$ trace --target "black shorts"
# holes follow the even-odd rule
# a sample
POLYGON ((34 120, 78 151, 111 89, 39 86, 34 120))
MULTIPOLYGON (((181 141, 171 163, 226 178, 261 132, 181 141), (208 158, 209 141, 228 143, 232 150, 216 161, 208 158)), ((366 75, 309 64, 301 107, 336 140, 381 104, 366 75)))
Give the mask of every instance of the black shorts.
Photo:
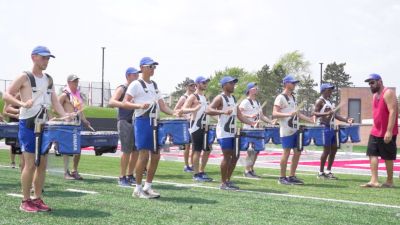
POLYGON ((191 134, 192 146, 192 151, 201 151, 203 150, 210 151, 210 147, 208 144, 207 149, 204 149, 204 138, 205 130, 203 129, 198 129, 198 130, 194 132, 191 134))
POLYGON ((367 156, 380 156, 382 159, 387 160, 396 160, 397 149, 396 142, 396 137, 398 136, 393 136, 391 141, 388 144, 384 143, 384 138, 382 137, 376 137, 370 134, 369 138, 367 150, 367 156))

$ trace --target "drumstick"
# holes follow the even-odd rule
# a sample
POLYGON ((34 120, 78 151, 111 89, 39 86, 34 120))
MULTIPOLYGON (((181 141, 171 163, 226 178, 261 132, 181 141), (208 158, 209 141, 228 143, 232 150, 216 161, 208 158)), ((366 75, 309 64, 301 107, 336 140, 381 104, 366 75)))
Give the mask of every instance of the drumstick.
POLYGON ((342 102, 338 104, 338 106, 333 109, 333 112, 337 112, 341 107, 345 105, 345 104, 346 103, 342 102))
POLYGON ((88 128, 94 132, 96 132, 96 130, 90 125, 88 125, 88 128))

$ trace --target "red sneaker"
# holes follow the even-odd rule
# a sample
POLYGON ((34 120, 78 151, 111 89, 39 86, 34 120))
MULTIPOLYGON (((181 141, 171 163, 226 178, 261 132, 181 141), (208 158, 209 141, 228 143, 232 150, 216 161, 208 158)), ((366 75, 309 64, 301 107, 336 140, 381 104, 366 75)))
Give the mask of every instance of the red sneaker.
POLYGON ((31 199, 27 199, 29 200, 22 201, 20 206, 20 210, 26 212, 35 213, 39 211, 39 210, 36 205, 31 199))
POLYGON ((41 198, 36 199, 32 200, 32 201, 35 205, 37 207, 38 211, 46 212, 51 211, 51 208, 46 205, 41 198))

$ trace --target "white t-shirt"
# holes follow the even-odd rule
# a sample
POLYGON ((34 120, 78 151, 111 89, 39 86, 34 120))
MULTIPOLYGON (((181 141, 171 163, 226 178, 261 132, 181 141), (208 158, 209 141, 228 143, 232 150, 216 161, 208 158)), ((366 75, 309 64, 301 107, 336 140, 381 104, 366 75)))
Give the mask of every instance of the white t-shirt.
MULTIPOLYGON (((239 108, 242 109, 242 112, 247 115, 252 115, 256 114, 259 115, 255 118, 247 118, 250 120, 254 122, 259 120, 260 118, 260 107, 261 107, 258 101, 254 100, 252 100, 253 104, 251 104, 250 100, 247 98, 240 103, 239 108)), ((253 127, 252 126, 247 124, 243 124, 243 128, 245 129, 249 129, 253 127)))
MULTIPOLYGON (((296 109, 296 103, 292 96, 288 96, 289 100, 289 102, 288 102, 283 94, 279 94, 276 98, 274 104, 276 106, 280 107, 280 112, 285 113, 290 113, 295 111, 296 109)), ((280 125, 280 136, 283 137, 289 136, 294 134, 297 130, 296 128, 289 127, 288 122, 291 117, 282 117, 284 118, 279 118, 278 121, 280 125)))
MULTIPOLYGON (((133 97, 133 98, 132 102, 140 104, 148 103, 151 104, 157 104, 157 110, 158 108, 158 101, 163 98, 162 97, 159 91, 158 94, 156 91, 153 83, 149 83, 145 82, 148 92, 146 93, 141 84, 138 80, 134 80, 128 87, 126 93, 127 94, 133 97)), ((144 114, 149 108, 145 109, 135 109, 135 117, 138 117, 144 114)))

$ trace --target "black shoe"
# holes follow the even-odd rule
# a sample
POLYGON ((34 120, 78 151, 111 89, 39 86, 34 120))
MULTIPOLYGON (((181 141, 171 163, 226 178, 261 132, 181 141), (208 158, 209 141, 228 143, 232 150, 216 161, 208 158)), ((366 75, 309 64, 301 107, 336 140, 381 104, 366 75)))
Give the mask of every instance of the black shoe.
POLYGON ((318 174, 317 177, 319 179, 328 179, 327 174, 326 174, 323 172, 322 174, 318 174))
POLYGON ((299 179, 295 176, 289 176, 288 179, 288 181, 294 185, 304 185, 304 182, 299 179))
POLYGON ((292 185, 291 181, 290 183, 287 177, 280 177, 278 180, 278 184, 287 185, 292 185))
POLYGON ((339 179, 332 174, 334 173, 329 172, 331 173, 326 174, 327 179, 331 180, 335 180, 339 179))

